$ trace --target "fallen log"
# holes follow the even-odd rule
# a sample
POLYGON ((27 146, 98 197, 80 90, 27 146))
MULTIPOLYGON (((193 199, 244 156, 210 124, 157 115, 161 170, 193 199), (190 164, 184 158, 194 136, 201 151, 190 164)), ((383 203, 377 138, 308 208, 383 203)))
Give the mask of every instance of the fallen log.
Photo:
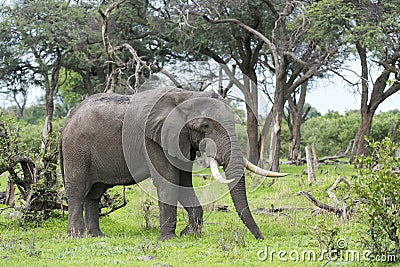
POLYGON ((326 211, 334 213, 339 216, 342 220, 346 221, 348 213, 347 206, 344 202, 351 196, 351 189, 349 189, 348 193, 343 199, 339 200, 333 192, 337 187, 339 183, 343 182, 350 187, 351 185, 349 181, 343 176, 339 176, 329 189, 327 191, 328 196, 332 199, 332 203, 328 204, 322 203, 324 202, 319 201, 309 193, 304 191, 301 191, 295 194, 298 195, 303 195, 308 200, 315 205, 318 209, 314 211, 314 214, 322 211, 326 211), (337 206, 342 203, 342 207, 337 206))
MULTIPOLYGON (((326 156, 319 159, 318 158, 316 162, 320 164, 345 164, 350 162, 348 161, 341 161, 338 159, 342 159, 348 157, 349 152, 350 152, 353 145, 354 139, 353 139, 351 140, 350 140, 348 145, 345 151, 342 153, 332 156, 326 156)), ((297 165, 303 165, 307 163, 307 161, 306 157, 304 157, 300 159, 281 162, 281 164, 290 165, 292 164, 297 165)))

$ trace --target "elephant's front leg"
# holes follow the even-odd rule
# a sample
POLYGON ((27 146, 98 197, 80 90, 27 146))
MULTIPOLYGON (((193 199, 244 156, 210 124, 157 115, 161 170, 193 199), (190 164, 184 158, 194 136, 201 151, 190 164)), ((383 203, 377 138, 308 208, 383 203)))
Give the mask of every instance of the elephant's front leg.
POLYGON ((179 194, 179 170, 170 163, 165 156, 163 150, 155 143, 152 140, 146 139, 146 146, 148 154, 148 162, 151 175, 153 179, 153 182, 157 189, 158 198, 158 202, 160 210, 160 230, 161 236, 160 238, 162 241, 176 237, 175 231, 177 219, 177 205, 179 194))
POLYGON ((188 224, 185 229, 181 231, 180 235, 189 234, 201 234, 201 230, 203 222, 203 210, 201 205, 193 188, 192 181, 192 173, 185 171, 180 171, 180 186, 181 184, 179 195, 179 201, 188 213, 188 224))
POLYGON ((160 234, 161 232, 160 240, 163 241, 177 237, 175 233, 177 218, 176 220, 177 214, 177 209, 176 205, 170 205, 160 200, 157 202, 159 203, 160 213, 160 234))
POLYGON ((176 227, 177 217, 177 205, 179 190, 178 186, 163 178, 158 177, 154 179, 155 176, 153 176, 154 182, 157 188, 158 198, 158 202, 160 210, 160 230, 161 236, 160 238, 162 241, 176 237, 175 231, 176 227))

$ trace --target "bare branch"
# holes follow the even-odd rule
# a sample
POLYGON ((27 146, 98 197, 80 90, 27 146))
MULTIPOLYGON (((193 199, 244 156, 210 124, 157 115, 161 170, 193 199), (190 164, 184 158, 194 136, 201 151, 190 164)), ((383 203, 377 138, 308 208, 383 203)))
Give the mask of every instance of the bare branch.
POLYGON ((304 191, 301 191, 296 194, 297 195, 301 195, 305 196, 307 200, 308 200, 316 206, 321 209, 327 210, 327 211, 335 213, 338 213, 338 209, 335 207, 328 205, 317 200, 310 194, 309 193, 304 191))
MULTIPOLYGON (((349 84, 353 86, 356 86, 360 83, 358 82, 355 83, 346 78, 344 75, 337 71, 333 69, 330 69, 331 73, 332 71, 333 73, 341 78, 349 84)), ((361 79, 361 78, 355 71, 348 69, 344 69, 352 72, 355 74, 361 79)))
POLYGON ((113 3, 108 6, 104 13, 99 6, 98 11, 101 15, 103 19, 102 28, 102 32, 103 42, 107 55, 107 80, 104 92, 112 92, 114 88, 116 81, 116 75, 120 76, 125 75, 124 70, 134 70, 134 73, 126 78, 126 80, 123 85, 127 87, 130 91, 135 92, 138 88, 140 84, 140 74, 143 69, 147 69, 151 72, 150 64, 146 62, 138 55, 136 50, 129 44, 125 43, 114 48, 113 47, 110 42, 108 34, 108 22, 109 16, 113 10, 122 4, 127 0, 120 0, 113 3), (126 62, 121 59, 116 53, 117 51, 127 50, 132 57, 126 62), (131 86, 131 82, 132 78, 135 78, 135 83, 134 87, 131 86))
POLYGON ((261 40, 267 44, 271 52, 276 66, 279 65, 279 58, 277 49, 274 43, 270 40, 264 35, 255 29, 236 19, 222 19, 214 20, 208 17, 204 14, 195 12, 190 12, 190 15, 191 14, 203 17, 207 22, 214 24, 219 24, 230 23, 235 24, 260 38, 261 40))
POLYGON ((321 210, 325 210, 329 212, 332 212, 338 215, 341 219, 346 220, 348 214, 347 205, 342 202, 345 202, 351 195, 351 189, 349 189, 348 193, 343 199, 339 200, 338 200, 337 196, 331 191, 335 190, 340 182, 344 182, 348 187, 352 187, 349 181, 344 177, 343 176, 339 176, 329 189, 327 191, 328 196, 332 199, 332 204, 330 205, 321 202, 315 199, 312 195, 307 192, 301 191, 296 194, 297 195, 301 195, 305 196, 307 200, 311 202, 321 210), (343 203, 341 208, 337 207, 341 203, 343 203))
POLYGON ((112 62, 114 61, 114 53, 111 51, 113 50, 109 40, 108 31, 108 21, 110 13, 116 8, 126 1, 127 0, 118 0, 118 1, 111 4, 107 7, 105 12, 101 11, 101 7, 99 4, 98 11, 103 18, 102 29, 103 44, 104 46, 106 51, 107 57, 107 63, 108 67, 107 69, 108 77, 106 86, 104 91, 106 92, 110 92, 114 89, 113 88, 115 82, 113 78, 114 77, 113 72, 114 74, 114 70, 112 62))

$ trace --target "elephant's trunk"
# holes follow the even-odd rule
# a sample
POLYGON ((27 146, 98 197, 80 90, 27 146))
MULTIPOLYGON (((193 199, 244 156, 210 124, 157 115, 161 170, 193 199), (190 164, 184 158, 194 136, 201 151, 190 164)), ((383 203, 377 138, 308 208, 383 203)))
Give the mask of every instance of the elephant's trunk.
POLYGON ((234 178, 234 181, 228 184, 230 191, 231 196, 236 210, 239 216, 246 226, 257 239, 264 239, 264 238, 251 213, 248 203, 247 199, 245 182, 244 169, 244 163, 241 151, 238 144, 237 140, 231 140, 230 148, 231 148, 229 161, 225 161, 224 169, 225 171, 226 179, 230 180, 234 178))

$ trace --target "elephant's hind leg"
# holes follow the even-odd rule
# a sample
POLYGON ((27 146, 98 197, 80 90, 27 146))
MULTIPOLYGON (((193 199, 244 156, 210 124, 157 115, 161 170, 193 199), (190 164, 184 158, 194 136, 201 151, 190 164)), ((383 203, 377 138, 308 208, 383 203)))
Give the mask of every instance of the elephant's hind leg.
POLYGON ((94 237, 101 236, 105 236, 100 229, 99 222, 99 204, 101 196, 105 192, 107 188, 104 184, 96 183, 92 187, 88 194, 85 198, 84 208, 85 214, 85 224, 88 235, 94 237))
POLYGON ((65 179, 65 189, 68 205, 68 235, 75 237, 81 237, 84 235, 85 231, 83 216, 83 208, 85 193, 86 188, 84 183, 82 182, 87 175, 87 169, 80 164, 77 164, 71 161, 64 161, 65 179))
POLYGON ((85 231, 83 217, 83 198, 75 197, 67 197, 68 201, 68 227, 67 231, 69 236, 76 237, 81 237, 83 236, 85 231))
POLYGON ((203 210, 201 205, 193 188, 192 181, 192 173, 184 171, 180 171, 180 182, 179 201, 188 213, 188 224, 185 229, 180 232, 180 235, 191 234, 195 234, 200 235, 203 222, 203 210))

